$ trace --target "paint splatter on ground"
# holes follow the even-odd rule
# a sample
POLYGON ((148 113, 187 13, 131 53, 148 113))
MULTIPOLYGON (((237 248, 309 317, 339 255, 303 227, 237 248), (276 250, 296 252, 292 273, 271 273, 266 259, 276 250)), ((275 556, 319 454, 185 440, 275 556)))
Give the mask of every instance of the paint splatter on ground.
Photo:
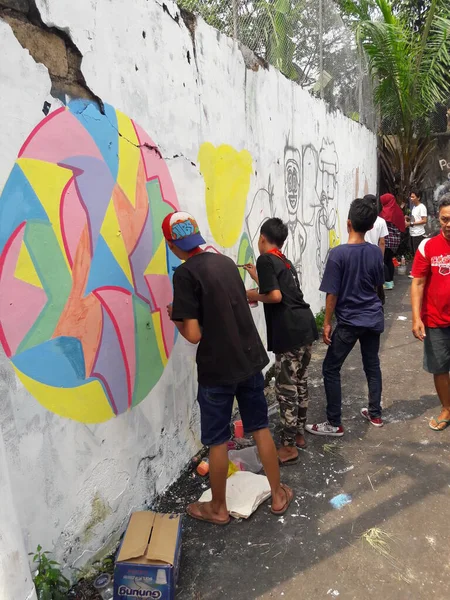
POLYGON ((338 510, 351 503, 352 499, 350 495, 346 494, 339 494, 331 499, 330 502, 334 509, 338 509, 338 510))

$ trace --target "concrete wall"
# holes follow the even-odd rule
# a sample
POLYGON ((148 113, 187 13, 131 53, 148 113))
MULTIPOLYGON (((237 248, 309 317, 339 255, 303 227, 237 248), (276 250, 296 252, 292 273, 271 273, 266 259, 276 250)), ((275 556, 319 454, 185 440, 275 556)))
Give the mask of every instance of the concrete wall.
MULTIPOLYGON (((176 260, 166 253, 159 226, 163 216, 175 207, 194 213, 212 251, 224 252, 240 262, 252 259, 261 221, 275 214, 289 221, 290 233, 286 252, 300 270, 304 292, 316 313, 325 303, 317 289, 329 248, 346 240, 346 216, 351 199, 376 188, 376 139, 368 130, 338 114, 328 114, 325 105, 211 28, 179 12, 174 2, 150 0, 118 1, 0 0, 0 32, 5 59, 0 62, 0 121, 3 141, 0 150, 0 254, 1 427, 6 449, 12 493, 28 551, 39 544, 56 551, 57 558, 70 567, 78 567, 114 545, 131 511, 146 506, 177 477, 187 460, 198 448, 198 414, 195 402, 195 348, 177 337, 163 310, 171 296, 171 279, 176 260)), ((260 331, 264 335, 263 310, 253 311, 260 331)))

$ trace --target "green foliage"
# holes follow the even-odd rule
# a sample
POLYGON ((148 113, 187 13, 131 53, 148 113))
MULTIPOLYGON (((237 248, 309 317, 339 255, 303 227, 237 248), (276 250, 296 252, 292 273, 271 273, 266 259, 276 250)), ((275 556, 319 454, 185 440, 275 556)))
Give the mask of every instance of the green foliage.
POLYGON ((67 597, 67 593, 70 587, 70 582, 62 573, 58 562, 48 558, 49 552, 43 550, 39 544, 35 553, 30 553, 33 557, 33 561, 36 565, 36 570, 33 579, 35 586, 38 600, 65 600, 67 597))
POLYGON ((292 7, 290 0, 276 0, 273 3, 266 0, 260 0, 257 4, 264 15, 267 15, 267 25, 264 27, 266 39, 266 60, 275 66, 290 79, 296 79, 297 72, 293 64, 294 53, 296 47, 292 39, 294 31, 294 18, 295 12, 292 7))
POLYGON ((394 12, 400 15, 414 31, 421 31, 425 24, 428 11, 431 5, 431 0, 394 0, 392 3, 394 12))
POLYGON ((323 330, 325 317, 325 310, 323 309, 315 315, 315 319, 317 328, 320 333, 323 330))
POLYGON ((395 0, 374 0, 376 15, 371 11, 365 15, 360 12, 363 1, 345 0, 345 9, 355 17, 361 14, 356 26, 358 43, 365 49, 374 83, 374 97, 381 119, 380 133, 383 137, 379 148, 381 164, 385 178, 391 190, 402 198, 406 198, 412 186, 421 186, 426 174, 427 159, 433 148, 433 141, 429 139, 430 127, 430 116, 438 104, 447 102, 449 93, 450 52, 450 9, 447 0, 425 0, 419 3, 399 2, 395 0), (420 26, 412 27, 412 20, 417 21, 420 26))
POLYGON ((336 3, 340 9, 344 17, 348 17, 351 21, 354 20, 366 20, 371 18, 371 14, 375 6, 375 0, 336 0, 336 3))

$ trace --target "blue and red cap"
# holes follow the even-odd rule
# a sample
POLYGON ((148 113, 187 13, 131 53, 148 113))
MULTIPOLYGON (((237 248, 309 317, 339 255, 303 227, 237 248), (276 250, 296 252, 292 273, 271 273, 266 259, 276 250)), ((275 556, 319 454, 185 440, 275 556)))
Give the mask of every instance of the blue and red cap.
POLYGON ((165 239, 177 246, 180 250, 188 252, 206 243, 204 239, 200 233, 198 225, 195 219, 188 212, 174 212, 166 216, 162 224, 162 230, 165 239))

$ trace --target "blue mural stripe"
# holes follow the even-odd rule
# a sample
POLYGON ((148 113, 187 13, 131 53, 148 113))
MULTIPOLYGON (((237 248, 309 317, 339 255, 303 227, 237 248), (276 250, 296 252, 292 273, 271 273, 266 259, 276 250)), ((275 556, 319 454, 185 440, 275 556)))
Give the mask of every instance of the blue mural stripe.
POLYGON ((118 154, 118 124, 115 110, 108 104, 104 104, 105 115, 101 115, 97 103, 88 100, 78 99, 70 102, 68 106, 71 113, 75 116, 90 135, 96 144, 111 172, 113 179, 117 180, 119 159, 118 154), (111 129, 116 131, 113 135, 111 129))
POLYGON ((85 293, 85 297, 91 292, 96 289, 107 286, 111 286, 120 287, 134 293, 133 288, 102 236, 100 235, 98 239, 91 265, 89 276, 85 293))
POLYGON ((13 168, 0 197, 0 253, 3 251, 4 247, 11 235, 18 226, 25 221, 34 220, 40 220, 49 223, 48 217, 31 185, 20 167, 16 164, 13 168))
POLYGON ((173 285, 173 278, 174 272, 178 266, 182 265, 182 261, 177 257, 175 255, 169 248, 167 244, 165 244, 166 250, 166 260, 168 272, 169 277, 172 285, 173 285))
POLYGON ((39 382, 52 386, 69 388, 76 387, 86 382, 85 377, 85 367, 83 351, 80 340, 72 337, 58 337, 47 341, 14 356, 12 362, 18 369, 29 377, 39 382))

